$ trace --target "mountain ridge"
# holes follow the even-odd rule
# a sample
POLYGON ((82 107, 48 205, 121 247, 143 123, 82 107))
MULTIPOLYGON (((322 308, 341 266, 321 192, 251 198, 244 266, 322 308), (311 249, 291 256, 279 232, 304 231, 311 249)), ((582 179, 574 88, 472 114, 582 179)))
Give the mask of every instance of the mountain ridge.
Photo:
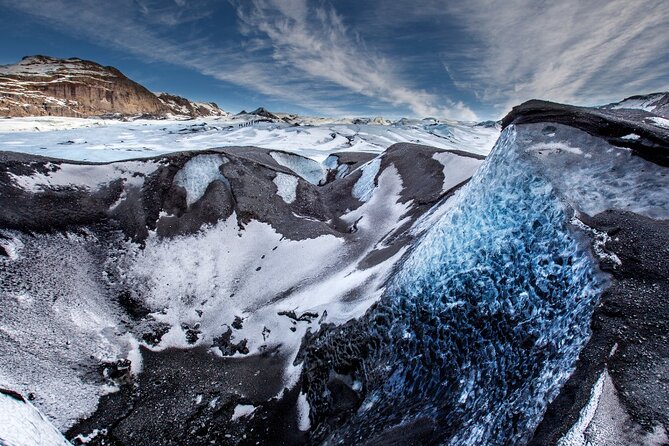
POLYGON ((209 116, 222 116, 226 114, 216 104, 194 102, 182 97, 165 93, 154 94, 145 87, 129 78, 116 68, 111 66, 105 66, 93 61, 77 58, 62 59, 43 55, 23 57, 18 63, 0 66, 0 116, 9 117, 44 116, 87 117, 111 115, 129 116, 140 115, 152 115, 158 117, 170 115, 187 116, 191 118, 209 116))

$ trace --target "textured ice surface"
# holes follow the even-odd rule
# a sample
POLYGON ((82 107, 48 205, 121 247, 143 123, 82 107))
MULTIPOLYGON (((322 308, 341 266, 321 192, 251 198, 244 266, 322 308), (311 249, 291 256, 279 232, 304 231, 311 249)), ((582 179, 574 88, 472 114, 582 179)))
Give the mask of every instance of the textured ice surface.
POLYGON ((313 184, 317 185, 324 181, 326 176, 326 172, 320 163, 305 157, 293 154, 281 152, 271 152, 271 155, 277 163, 290 169, 307 181, 313 184))
MULTIPOLYGON (((589 321, 600 286, 592 260, 567 226, 568 214, 554 188, 541 176, 527 155, 517 150, 515 128, 506 129, 488 161, 450 204, 447 212, 423 237, 392 280, 380 302, 359 321, 324 338, 319 351, 333 352, 321 360, 336 370, 358 364, 351 373, 353 379, 366 378, 366 395, 358 411, 343 428, 329 437, 333 444, 372 438, 376 432, 423 417, 431 418, 444 442, 453 445, 490 445, 523 443, 533 431, 547 405, 570 374, 579 351, 589 335, 589 321), (372 351, 361 365, 355 358, 358 347, 372 351), (330 343, 355 343, 344 350, 326 346, 330 343)), ((322 399, 322 387, 310 387, 309 405, 322 399)))
POLYGON ((221 155, 211 154, 206 155, 199 155, 190 159, 179 172, 175 175, 174 180, 176 184, 185 188, 187 193, 187 203, 189 206, 199 200, 204 194, 207 188, 212 181, 218 180, 227 183, 227 180, 220 171, 218 167, 227 162, 227 158, 221 155))
POLYGON ((355 184, 352 190, 352 196, 360 201, 365 202, 369 200, 376 186, 375 180, 380 168, 382 158, 378 157, 361 166, 362 174, 355 184))
POLYGON ((296 197, 297 188, 298 182, 298 178, 292 175, 281 173, 277 173, 273 181, 277 187, 277 193, 285 202, 289 204, 295 201, 296 197))
POLYGON ((456 122, 448 123, 448 132, 443 131, 446 124, 436 124, 429 120, 407 120, 393 125, 355 124, 330 120, 313 120, 297 127, 287 123, 272 123, 262 122, 247 126, 242 122, 231 121, 227 118, 210 118, 185 121, 173 120, 137 120, 130 122, 115 120, 45 117, 0 119, 0 149, 73 160, 110 161, 153 156, 177 151, 196 150, 227 146, 252 146, 298 153, 319 161, 325 160, 330 153, 344 151, 359 151, 379 153, 398 142, 413 142, 446 149, 463 149, 484 155, 489 152, 499 134, 499 129, 456 122))
POLYGON ((0 445, 5 446, 66 446, 71 445, 52 424, 28 401, 22 401, 13 396, 0 392, 0 445))
POLYGON ((616 209, 638 213, 652 218, 669 219, 669 172, 667 168, 651 162, 633 154, 629 149, 609 145, 603 140, 576 129, 555 123, 556 134, 549 143, 542 134, 543 124, 523 125, 523 134, 526 138, 518 143, 524 151, 528 152, 541 164, 544 174, 566 199, 578 210, 589 215, 594 215, 608 209, 616 209))

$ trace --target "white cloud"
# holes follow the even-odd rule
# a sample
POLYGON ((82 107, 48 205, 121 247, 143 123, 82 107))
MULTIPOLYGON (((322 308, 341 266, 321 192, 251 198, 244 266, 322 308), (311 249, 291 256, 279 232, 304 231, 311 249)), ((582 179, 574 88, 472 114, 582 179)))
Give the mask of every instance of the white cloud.
POLYGON ((310 7, 306 0, 257 0, 232 3, 239 16, 243 42, 216 42, 207 38, 189 39, 184 35, 177 39, 169 32, 176 25, 198 20, 209 15, 207 4, 199 3, 194 6, 180 0, 167 3, 154 0, 118 0, 114 2, 100 2, 93 0, 79 0, 76 4, 63 0, 0 0, 4 4, 26 12, 59 29, 77 35, 83 35, 100 43, 133 53, 151 60, 167 62, 193 69, 205 75, 322 113, 335 115, 350 114, 356 102, 360 103, 360 95, 371 98, 372 106, 383 103, 399 108, 407 108, 420 116, 431 115, 450 118, 475 119, 474 113, 462 103, 456 103, 412 86, 411 79, 399 74, 402 68, 366 47, 364 41, 345 25, 333 8, 326 6, 310 7))
POLYGON ((272 46, 272 59, 297 77, 301 74, 310 79, 331 82, 350 91, 398 106, 407 106, 418 116, 458 117, 462 119, 475 119, 474 113, 466 107, 420 89, 411 87, 410 82, 398 74, 399 68, 384 57, 367 48, 364 42, 355 32, 344 25, 342 17, 331 7, 326 6, 310 7, 306 0, 254 0, 253 2, 241 1, 235 2, 243 34, 256 37, 272 46))
POLYGON ((662 0, 592 0, 588 1, 572 0, 549 2, 530 0, 511 0, 502 2, 489 0, 474 0, 454 4, 442 11, 464 26, 471 36, 470 55, 465 63, 461 60, 445 60, 448 71, 458 86, 474 91, 482 101, 497 104, 502 111, 531 97, 566 102, 588 104, 604 103, 634 94, 666 89, 669 85, 669 2, 662 0))

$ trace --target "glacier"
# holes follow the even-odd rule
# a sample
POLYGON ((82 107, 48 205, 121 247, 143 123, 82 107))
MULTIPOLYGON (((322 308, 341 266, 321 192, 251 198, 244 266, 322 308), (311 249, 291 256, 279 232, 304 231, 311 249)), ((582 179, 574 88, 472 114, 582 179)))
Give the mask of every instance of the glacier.
POLYGON ((315 438, 331 444, 346 444, 383 439, 384 430, 431 420, 441 443, 453 445, 473 444, 486 445, 521 444, 528 440, 547 406, 571 373, 579 352, 589 336, 590 316, 604 284, 586 245, 568 224, 573 211, 546 178, 539 173, 536 161, 517 144, 515 128, 505 129, 489 158, 449 206, 443 217, 425 233, 391 280, 379 303, 361 319, 324 332, 308 349, 305 358, 307 392, 315 438), (347 381, 364 383, 358 395, 362 403, 344 424, 332 426, 326 421, 333 412, 334 402, 327 383, 335 376, 345 376, 347 381))

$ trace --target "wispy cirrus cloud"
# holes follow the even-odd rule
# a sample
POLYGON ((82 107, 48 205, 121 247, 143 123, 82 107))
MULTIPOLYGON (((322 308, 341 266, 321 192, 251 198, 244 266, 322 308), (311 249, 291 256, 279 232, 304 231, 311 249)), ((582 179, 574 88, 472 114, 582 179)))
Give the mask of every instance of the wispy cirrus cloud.
POLYGON ((328 115, 351 115, 360 113, 403 114, 473 120, 477 116, 498 117, 514 105, 532 97, 581 104, 607 103, 630 95, 669 89, 669 3, 665 0, 567 0, 556 2, 529 0, 471 0, 467 2, 436 0, 399 0, 391 3, 381 0, 345 4, 326 0, 215 0, 117 0, 108 3, 95 0, 0 0, 0 5, 21 11, 57 30, 138 56, 137 60, 166 62, 193 70, 224 84, 229 92, 239 85, 256 102, 267 100, 328 115))
POLYGON ((153 60, 171 63, 193 69, 205 75, 326 114, 340 115, 353 113, 351 105, 361 104, 360 96, 369 99, 371 107, 385 103, 387 108, 401 108, 419 116, 432 115, 451 118, 475 119, 475 114, 463 104, 416 87, 400 66, 369 48, 356 32, 346 27, 341 17, 332 6, 322 2, 314 5, 305 0, 277 1, 273 0, 231 1, 232 6, 239 20, 239 40, 224 42, 216 41, 202 35, 198 38, 175 38, 169 28, 209 17, 211 3, 159 2, 152 0, 121 0, 112 3, 83 0, 75 2, 60 0, 1 0, 2 4, 26 12, 60 30, 88 37, 100 43, 153 60))
POLYGON ((345 26, 343 19, 333 7, 322 4, 314 8, 305 0, 256 0, 234 2, 240 20, 242 33, 263 43, 264 48, 270 47, 272 61, 296 76, 303 75, 315 81, 330 82, 351 91, 398 106, 408 106, 415 114, 423 116, 431 115, 475 119, 474 113, 464 105, 418 88, 412 87, 409 79, 399 71, 399 67, 386 57, 368 48, 359 34, 345 26))
POLYGON ((444 55, 445 66, 458 87, 475 92, 481 101, 496 104, 501 111, 529 98, 540 98, 566 102, 591 104, 604 103, 635 94, 669 88, 669 2, 661 0, 629 1, 625 0, 568 0, 557 2, 526 0, 512 0, 501 2, 490 0, 473 0, 451 4, 446 8, 439 8, 435 2, 430 2, 433 14, 437 10, 457 21, 472 38, 466 55, 456 60, 444 55))

